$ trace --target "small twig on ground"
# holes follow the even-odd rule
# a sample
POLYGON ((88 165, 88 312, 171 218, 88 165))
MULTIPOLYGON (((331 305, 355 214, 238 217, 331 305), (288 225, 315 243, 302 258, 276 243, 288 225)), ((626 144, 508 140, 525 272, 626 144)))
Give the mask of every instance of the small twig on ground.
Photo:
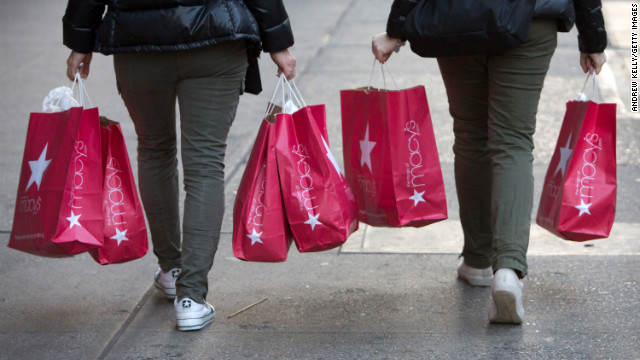
POLYGON ((229 319, 247 310, 268 300, 268 297, 266 297, 262 299, 237 311, 227 317, 229 319))

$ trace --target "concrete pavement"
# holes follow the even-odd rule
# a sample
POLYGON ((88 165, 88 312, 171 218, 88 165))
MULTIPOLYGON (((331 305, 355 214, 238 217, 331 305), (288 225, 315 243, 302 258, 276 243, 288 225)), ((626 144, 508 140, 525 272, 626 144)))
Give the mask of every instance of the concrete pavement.
MULTIPOLYGON (((486 319, 490 290, 469 287, 456 279, 454 270, 462 243, 453 178, 452 132, 443 85, 435 61, 418 58, 405 48, 388 62, 400 87, 426 85, 447 192, 450 220, 423 228, 388 231, 362 227, 342 248, 322 253, 300 254, 293 248, 285 264, 242 263, 231 255, 231 210, 235 193, 263 110, 275 83, 275 68, 266 56, 261 61, 265 92, 259 96, 243 95, 228 144, 226 213, 219 253, 210 275, 210 300, 218 310, 215 324, 197 333, 176 332, 172 304, 153 291, 152 278, 156 262, 153 254, 127 264, 100 267, 87 255, 66 259, 39 258, 0 246, 0 277, 4 292, 0 295, 0 359, 363 359, 640 359, 640 227, 637 213, 640 190, 640 115, 629 112, 629 75, 630 2, 605 0, 604 9, 612 43, 607 52, 609 61, 600 79, 601 99, 618 103, 618 210, 611 238, 584 243, 563 242, 533 225, 530 257, 530 274, 525 281, 525 323, 521 326, 489 325, 486 319), (268 300, 230 319, 229 315, 264 298, 268 300)), ((65 0, 1 1, 0 6, 0 79, 3 130, 0 134, 0 194, 4 205, 0 209, 0 243, 7 243, 11 226, 19 171, 29 111, 38 111, 43 98, 50 89, 67 83, 64 74, 68 50, 61 45, 61 20, 65 0)), ((367 85, 371 65, 370 36, 383 30, 391 0, 291 0, 286 2, 295 32, 299 75, 296 81, 308 104, 326 103, 331 147, 340 163, 342 159, 339 90, 367 85)), ((542 179, 555 144, 566 101, 573 98, 585 79, 578 65, 576 33, 559 34, 559 43, 540 103, 535 155, 536 207, 542 179)), ((135 154, 135 135, 127 113, 116 91, 111 59, 96 54, 87 86, 93 101, 107 117, 121 122, 131 154, 135 154)))

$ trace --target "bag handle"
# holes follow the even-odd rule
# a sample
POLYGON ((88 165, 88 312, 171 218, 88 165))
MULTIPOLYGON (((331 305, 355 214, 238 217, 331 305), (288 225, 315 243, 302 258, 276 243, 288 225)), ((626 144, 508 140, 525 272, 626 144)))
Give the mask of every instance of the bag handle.
MULTIPOLYGON (((369 83, 367 90, 371 90, 372 85, 373 81, 373 78, 375 67, 377 61, 374 57, 370 78, 369 83)), ((380 72, 382 76, 384 89, 386 89, 386 81, 384 64, 380 62, 380 72)), ((392 73, 391 72, 388 66, 387 65, 386 71, 391 77, 392 80, 396 88, 396 90, 399 90, 399 88, 392 73)), ((380 87, 377 87, 378 91, 381 91, 380 87)), ((379 80, 378 83, 379 85, 379 80)))
POLYGON ((294 81, 288 81, 284 74, 281 74, 276 85, 275 89, 268 107, 264 116, 265 117, 269 115, 273 110, 276 105, 275 102, 276 97, 281 90, 282 96, 282 108, 283 112, 287 112, 286 105, 289 99, 296 107, 301 108, 307 106, 307 105, 294 81))
POLYGON ((71 90, 74 95, 76 99, 83 108, 90 108, 94 107, 92 102, 89 96, 79 71, 77 71, 72 85, 71 90), (75 89, 76 83, 78 85, 77 94, 75 89), (84 105, 89 105, 88 107, 84 105))
MULTIPOLYGON (((302 96, 301 93, 293 80, 287 83, 289 84, 293 87, 291 89, 293 94, 299 102, 299 103, 302 107, 306 107, 307 105, 302 96)), ((287 81, 286 79, 285 77, 285 81, 287 81)))
POLYGON ((272 112, 274 107, 275 107, 275 98, 278 92, 278 91, 282 85, 282 77, 280 77, 277 82, 275 87, 274 92, 263 117, 264 118, 265 118, 272 112))
POLYGON ((585 92, 590 87, 592 91, 593 98, 597 104, 599 101, 599 92, 597 84, 597 76, 594 70, 594 73, 588 73, 585 82, 581 91, 577 95, 577 100, 582 101, 588 101, 588 97, 585 92), (591 82, 588 81, 591 79, 591 82))

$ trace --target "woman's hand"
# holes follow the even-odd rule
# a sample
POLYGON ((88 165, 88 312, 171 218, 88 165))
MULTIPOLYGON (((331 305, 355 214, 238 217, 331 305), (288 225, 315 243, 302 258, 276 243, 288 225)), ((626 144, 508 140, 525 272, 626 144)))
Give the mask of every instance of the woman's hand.
POLYGON ((401 43, 401 40, 389 37, 386 32, 374 36, 372 39, 372 51, 375 57, 379 62, 384 64, 390 57, 395 49, 397 45, 401 43))
POLYGON ((281 51, 270 53, 271 58, 278 67, 278 71, 277 75, 280 76, 283 72, 288 81, 292 79, 296 76, 296 59, 289 48, 281 51))
POLYGON ((587 73, 587 72, 592 73, 595 71, 596 74, 599 74, 602 69, 602 67, 606 61, 606 56, 604 52, 598 53, 590 53, 592 54, 584 53, 580 53, 580 64, 584 72, 587 73))
POLYGON ((84 79, 88 77, 90 68, 90 64, 92 57, 92 53, 85 54, 72 51, 67 61, 67 77, 73 82, 75 78, 76 72, 80 71, 80 76, 84 79))

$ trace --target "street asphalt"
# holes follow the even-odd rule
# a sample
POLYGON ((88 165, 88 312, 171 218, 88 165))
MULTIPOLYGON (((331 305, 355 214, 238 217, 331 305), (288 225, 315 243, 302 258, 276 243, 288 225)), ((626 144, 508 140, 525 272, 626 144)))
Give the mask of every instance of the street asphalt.
MULTIPOLYGON (((616 220, 610 238, 580 243, 564 241, 537 227, 533 220, 529 275, 524 281, 525 322, 520 326, 488 324, 489 289, 471 287, 456 279, 455 268, 462 243, 453 175, 452 128, 442 81, 435 60, 418 58, 405 47, 387 63, 400 88, 426 85, 448 200, 449 220, 420 229, 379 229, 362 226, 341 248, 319 253, 300 254, 292 247, 287 262, 276 264, 242 262, 234 258, 231 249, 232 208, 236 191, 264 110, 276 83, 276 68, 266 55, 261 60, 264 92, 258 96, 243 95, 229 139, 227 158, 226 212, 219 252, 210 275, 210 301, 216 308, 216 321, 200 332, 177 332, 172 304, 152 287, 157 262, 151 250, 143 259, 120 265, 99 266, 88 254, 62 259, 42 258, 0 246, 0 359, 497 359, 640 359, 640 221, 638 216, 640 192, 640 115, 631 111, 631 4, 636 1, 604 1, 604 11, 611 43, 607 50, 608 62, 599 79, 601 101, 617 103, 618 190, 616 220), (234 316, 237 311, 263 300, 257 305, 234 316)), ((67 2, 63 0, 0 1, 0 105, 3 130, 0 134, 0 244, 7 244, 12 225, 18 179, 29 113, 40 110, 42 100, 50 89, 67 84, 65 74, 68 51, 62 44, 61 19, 67 2)), ((296 82, 308 104, 326 104, 330 145, 342 165, 339 90, 367 86, 373 59, 370 49, 371 36, 384 30, 391 0, 287 0, 287 6, 297 42, 293 49, 299 61, 296 82)), ((545 172, 553 152, 566 104, 582 87, 585 78, 578 64, 577 33, 561 34, 540 101, 534 156, 535 213, 545 172)), ((121 123, 135 170, 136 137, 130 120, 116 89, 111 58, 95 54, 86 88, 103 115, 121 123)))

